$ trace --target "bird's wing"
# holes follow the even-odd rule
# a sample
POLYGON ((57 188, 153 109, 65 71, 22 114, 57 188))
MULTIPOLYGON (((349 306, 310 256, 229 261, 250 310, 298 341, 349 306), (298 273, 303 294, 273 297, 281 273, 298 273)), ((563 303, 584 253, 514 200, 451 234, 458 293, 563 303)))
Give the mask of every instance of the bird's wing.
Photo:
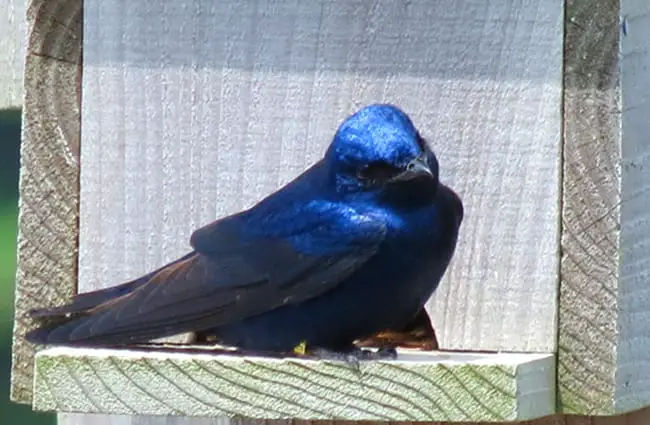
POLYGON ((29 312, 32 318, 37 319, 46 319, 50 318, 54 319, 61 318, 71 315, 83 313, 101 304, 134 291, 148 282, 154 276, 165 268, 187 259, 196 253, 191 252, 168 264, 135 279, 118 285, 82 293, 75 295, 70 303, 62 306, 47 308, 39 308, 33 309, 29 312))
POLYGON ((43 339, 33 334, 32 339, 40 339, 50 343, 82 341, 90 343, 115 344, 144 341, 184 332, 200 330, 239 320, 288 304, 297 303, 316 296, 336 286, 375 254, 386 233, 384 223, 356 214, 353 210, 337 208, 326 211, 305 212, 289 230, 277 232, 273 237, 245 237, 243 233, 246 222, 237 216, 217 221, 198 230, 191 236, 195 254, 161 269, 146 283, 132 292, 108 301, 88 310, 68 323, 48 330, 43 339))

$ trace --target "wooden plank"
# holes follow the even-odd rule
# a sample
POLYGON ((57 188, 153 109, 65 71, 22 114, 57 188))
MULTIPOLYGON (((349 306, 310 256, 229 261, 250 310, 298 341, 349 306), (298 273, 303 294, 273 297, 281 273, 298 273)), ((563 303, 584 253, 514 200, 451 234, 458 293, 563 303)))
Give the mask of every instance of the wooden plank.
POLYGON ((650 88, 646 72, 650 64, 648 41, 650 34, 650 5, 642 0, 624 0, 604 3, 596 9, 589 0, 571 0, 567 8, 565 74, 565 120, 564 181, 559 342, 559 399, 563 412, 593 415, 626 412, 650 405, 650 380, 648 334, 650 295, 647 284, 650 273, 650 231, 647 193, 650 188, 650 146, 647 142, 647 118, 650 114, 650 88), (625 17, 625 26, 620 25, 620 16, 625 17), (619 63, 619 44, 622 52, 619 63))
POLYGON ((77 229, 79 146, 78 64, 81 51, 80 30, 81 1, 61 0, 31 1, 28 9, 29 35, 25 74, 26 93, 23 114, 23 137, 21 151, 20 204, 17 272, 12 367, 11 400, 28 404, 31 400, 34 347, 23 341, 23 334, 33 326, 27 312, 36 305, 51 305, 63 303, 74 293, 77 263, 77 229))
MULTIPOLYGON (((251 6, 238 2, 222 3, 207 10, 200 2, 179 6, 109 2, 94 5, 85 18, 84 137, 84 189, 81 221, 88 234, 82 228, 80 290, 109 285, 166 261, 183 251, 189 232, 199 224, 247 205, 292 177, 320 154, 340 119, 360 104, 383 99, 398 103, 411 112, 449 165, 442 172, 448 181, 464 181, 448 170, 459 170, 481 181, 499 181, 479 188, 466 183, 470 208, 507 211, 502 225, 487 222, 471 235, 480 234, 482 239, 505 237, 508 243, 470 252, 460 264, 484 263, 487 268, 471 267, 454 279, 461 289, 441 294, 440 302, 449 309, 433 308, 443 315, 436 320, 444 330, 448 312, 469 311, 466 319, 449 328, 447 345, 504 348, 520 342, 522 348, 543 350, 553 346, 555 287, 551 271, 555 268, 555 186, 539 184, 558 179, 555 159, 559 71, 552 59, 559 54, 558 33, 561 11, 548 5, 530 9, 508 3, 484 11, 476 1, 462 9, 413 2, 403 10, 390 3, 369 10, 365 3, 321 2, 319 7, 289 4, 251 6), (530 171, 522 186, 514 172, 478 165, 492 161, 511 165, 510 157, 521 158, 518 164, 530 171), (527 337, 522 338, 506 325, 512 318, 506 314, 487 322, 478 317, 499 310, 511 313, 527 337), (88 212, 113 211, 94 221, 83 215, 88 212), (522 276, 534 276, 536 284, 521 288, 522 276), (494 53, 519 42, 524 46, 501 53, 497 62, 494 53), (530 133, 539 149, 527 154, 530 133), (457 152, 446 140, 464 141, 457 152), (519 200, 535 200, 522 211, 519 200), (487 144, 471 145, 469 139, 486 140, 487 144), (406 27, 408 38, 395 45, 406 27), (470 49, 460 57, 448 51, 470 49), (499 130, 503 126, 515 126, 510 134, 499 130), (513 260, 503 268, 499 257, 513 260), (521 52, 548 60, 531 60, 521 52), (180 167, 161 167, 162 160, 180 167), (97 181, 99 167, 107 175, 97 181), (180 21, 191 22, 183 27, 172 24, 180 21), (523 246, 536 247, 523 255, 523 246), (405 46, 419 51, 411 54, 405 46)), ((151 423, 159 421, 145 417, 64 416, 65 423, 151 423)), ((469 224, 480 216, 469 214, 469 224)), ((169 424, 174 418, 159 418, 169 424)))
POLYGON ((25 55, 26 13, 26 0, 0 0, 0 40, 0 71, 0 109, 21 107, 23 102, 23 76, 25 55))
MULTIPOLYGON (((554 415, 528 421, 518 422, 518 425, 647 425, 650 420, 650 408, 639 410, 622 415, 597 417, 591 416, 563 415, 554 415)), ((322 425, 335 423, 337 425, 359 425, 357 421, 320 421, 316 422, 312 421, 293 420, 292 425, 322 425)), ((231 420, 230 423, 244 423, 260 425, 278 425, 286 423, 285 421, 275 420, 262 421, 244 420, 231 420)), ((209 425, 218 423, 225 425, 229 422, 227 419, 204 419, 194 418, 193 420, 199 424, 209 425)), ((97 415, 67 414, 66 417, 73 417, 77 420, 70 425, 85 425, 81 418, 88 417, 92 417, 97 415)), ((485 424, 485 422, 463 422, 454 424, 458 425, 478 425, 485 424)), ((428 422, 428 425, 444 425, 450 422, 428 422)), ((400 422, 401 425, 412 425, 421 424, 421 422, 400 422)), ((150 422, 145 419, 138 421, 138 424, 145 425, 150 425, 150 422)))
POLYGON ((613 416, 587 416, 565 415, 558 415, 548 418, 548 421, 541 420, 539 421, 531 421, 530 425, 645 425, 649 423, 650 419, 650 408, 639 410, 625 414, 613 416))
POLYGON ((229 0, 211 4, 195 0, 181 3, 108 0, 87 5, 85 20, 84 59, 83 152, 79 281, 84 289, 113 284, 151 269, 187 251, 190 232, 204 223, 253 204, 320 157, 342 119, 363 104, 378 101, 393 101, 408 111, 439 154, 443 178, 461 193, 466 205, 467 216, 452 269, 430 307, 442 348, 550 352, 555 349, 558 249, 562 5, 539 0, 528 2, 471 0, 466 2, 413 0, 409 2, 323 0, 318 2, 229 0))
POLYGON ((615 412, 624 412, 650 405, 650 309, 650 290, 648 283, 650 276, 650 146, 648 140, 650 109, 650 82, 647 77, 650 66, 650 3, 640 0, 621 0, 621 12, 625 25, 625 32, 621 40, 622 145, 621 194, 621 234, 620 287, 618 331, 620 339, 617 352, 617 363, 615 412))
POLYGON ((586 0, 568 0, 566 14, 564 111, 565 119, 561 279, 558 369, 559 373, 559 399, 563 411, 570 413, 613 413, 612 399, 616 370, 616 342, 619 229, 620 148, 618 102, 619 92, 618 81, 619 1, 608 2, 606 6, 595 8, 586 0))
POLYGON ((513 421, 545 416, 555 412, 555 360, 552 354, 520 354, 402 353, 397 361, 360 362, 357 366, 341 362, 294 359, 250 358, 223 355, 70 348, 59 347, 37 353, 34 408, 38 410, 139 415, 174 415, 208 417, 241 417, 271 419, 416 421, 513 421))

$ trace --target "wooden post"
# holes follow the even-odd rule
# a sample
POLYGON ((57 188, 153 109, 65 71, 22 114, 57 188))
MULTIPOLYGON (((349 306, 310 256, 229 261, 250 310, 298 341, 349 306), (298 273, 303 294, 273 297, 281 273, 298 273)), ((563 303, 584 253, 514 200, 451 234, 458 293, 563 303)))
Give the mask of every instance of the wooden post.
MULTIPOLYGON (((20 338, 30 324, 24 313, 30 306, 61 303, 79 280, 79 291, 116 284, 185 253, 189 233, 199 225, 252 204, 319 158, 342 117, 362 105, 379 100, 397 103, 409 113, 440 156, 443 179, 460 192, 468 212, 454 264, 429 307, 442 347, 466 351, 498 350, 523 354, 453 353, 424 362, 370 363, 358 375, 323 362, 310 363, 106 350, 50 349, 38 354, 34 406, 41 409, 133 415, 61 415, 61 423, 215 423, 224 419, 182 418, 186 416, 241 416, 263 419, 465 420, 505 422, 553 414, 556 391, 561 412, 585 414, 615 414, 650 405, 642 373, 649 352, 638 341, 644 330, 634 319, 643 314, 644 238, 644 189, 648 157, 641 130, 650 89, 637 70, 647 65, 648 9, 641 0, 625 0, 595 9, 588 0, 568 0, 566 7, 541 1, 467 2, 390 1, 250 2, 233 0, 208 5, 197 0, 180 4, 110 0, 85 5, 83 103, 79 111, 76 72, 81 46, 81 0, 31 3, 25 120, 13 400, 30 401, 31 349, 20 338), (628 15, 621 40, 623 73, 618 75, 619 9, 628 15), (51 68, 59 96, 54 103, 42 83, 51 68), (631 113, 618 111, 618 84, 631 113), (82 127, 80 172, 77 140, 79 119, 82 127), (76 267, 77 216, 79 220, 79 271, 76 267), (49 234, 74 248, 61 250, 49 234), (555 384, 555 352, 559 358, 558 388, 555 384), (55 66, 30 57, 54 57, 55 66), (71 118, 60 118, 62 101, 71 118), (62 46, 38 48, 54 40, 62 46), (616 132, 622 120, 623 138, 616 132)), ((527 424, 646 424, 648 409, 622 416, 603 419, 557 415, 527 424)))
POLYGON ((34 347, 23 340, 23 334, 33 325, 27 312, 40 302, 63 303, 76 292, 79 173, 80 75, 82 2, 78 0, 35 0, 30 3, 27 11, 28 29, 28 42, 25 72, 25 102, 23 112, 23 139, 21 151, 20 202, 17 284, 15 303, 14 342, 13 346, 11 399, 20 402, 31 402, 32 398, 34 347))
POLYGON ((608 415, 633 410, 650 404, 650 351, 647 346, 647 326, 650 302, 647 283, 650 270, 648 189, 650 182, 650 146, 647 127, 650 114, 650 87, 645 70, 650 66, 650 5, 645 1, 627 0, 605 2, 596 7, 589 0, 568 0, 566 12, 564 118, 564 157, 562 255, 559 322, 558 373, 558 394, 560 406, 563 412, 596 415, 608 415))

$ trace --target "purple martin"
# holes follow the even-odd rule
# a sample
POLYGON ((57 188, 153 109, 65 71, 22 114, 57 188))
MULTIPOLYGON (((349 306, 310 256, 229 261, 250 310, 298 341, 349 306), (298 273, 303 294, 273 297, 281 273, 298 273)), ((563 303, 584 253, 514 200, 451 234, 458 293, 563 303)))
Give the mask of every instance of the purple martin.
POLYGON ((117 286, 77 295, 68 306, 32 310, 32 316, 42 321, 40 327, 28 333, 26 338, 33 343, 94 346, 134 344, 185 332, 217 340, 221 344, 259 352, 289 353, 302 343, 310 349, 339 353, 357 352, 353 342, 389 330, 403 330, 408 333, 414 325, 422 327, 424 305, 438 285, 454 253, 463 214, 462 201, 454 191, 439 181, 438 159, 405 112, 391 104, 374 104, 361 109, 343 121, 322 158, 290 183, 248 209, 215 221, 195 231, 191 237, 192 252, 139 278, 117 286))

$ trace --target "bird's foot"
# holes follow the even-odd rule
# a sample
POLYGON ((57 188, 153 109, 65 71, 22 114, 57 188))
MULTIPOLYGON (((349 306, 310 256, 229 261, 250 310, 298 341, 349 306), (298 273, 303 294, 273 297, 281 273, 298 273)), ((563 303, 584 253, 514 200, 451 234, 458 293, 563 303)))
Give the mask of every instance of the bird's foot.
POLYGON ((307 341, 302 341, 292 350, 293 354, 302 357, 310 357, 322 360, 329 360, 340 361, 352 366, 355 370, 359 370, 360 361, 369 360, 383 360, 390 359, 392 360, 397 358, 397 350, 393 347, 385 347, 379 348, 375 351, 368 349, 359 347, 353 344, 349 346, 337 347, 337 349, 308 346, 307 341))
POLYGON ((344 361, 350 363, 358 364, 359 361, 366 360, 393 360, 397 358, 397 352, 395 348, 381 348, 375 351, 368 349, 364 349, 355 347, 347 350, 339 351, 322 348, 312 348, 308 350, 310 354, 322 360, 333 360, 344 361))

